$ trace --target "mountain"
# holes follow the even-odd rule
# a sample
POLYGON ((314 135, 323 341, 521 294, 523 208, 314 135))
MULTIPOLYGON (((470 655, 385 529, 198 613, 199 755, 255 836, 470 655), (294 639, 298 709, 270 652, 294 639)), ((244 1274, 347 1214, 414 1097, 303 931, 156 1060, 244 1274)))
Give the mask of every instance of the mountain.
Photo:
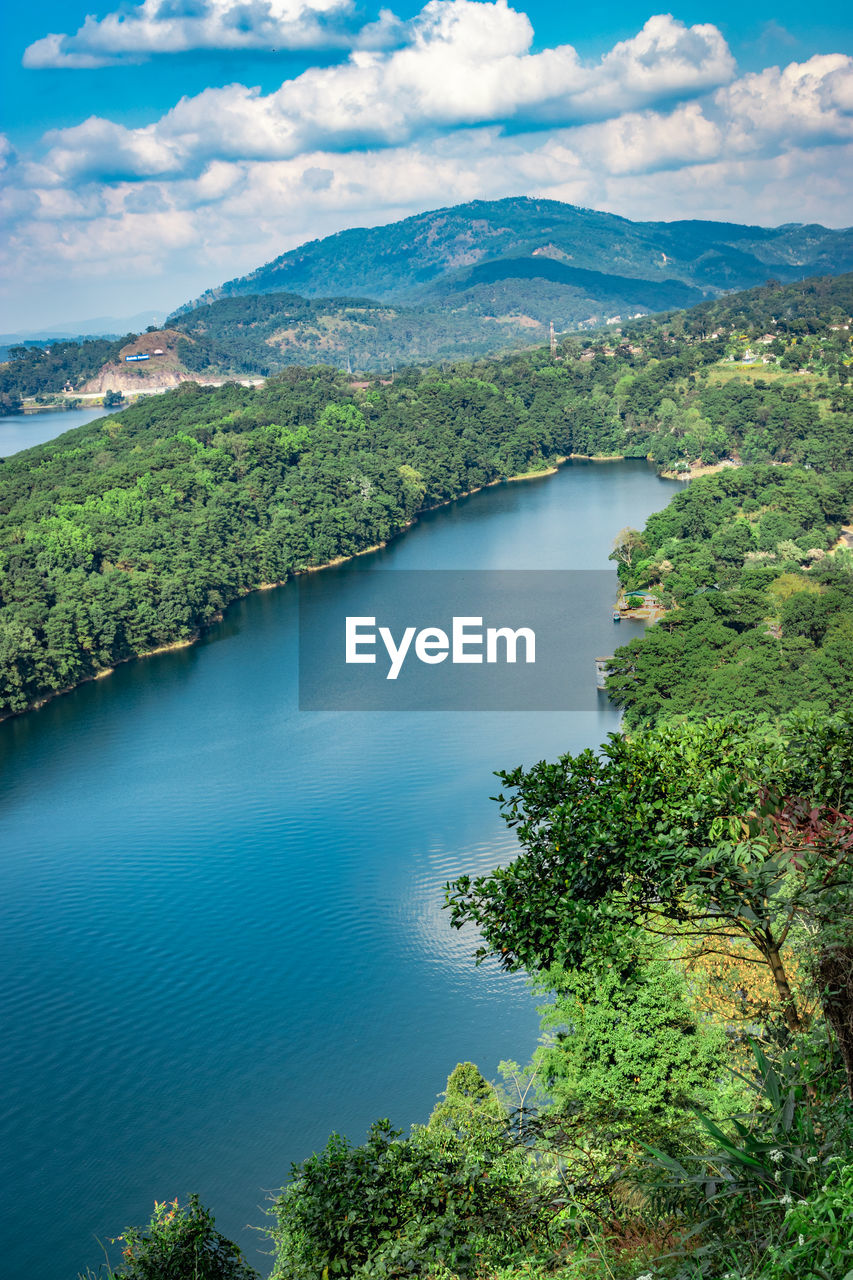
POLYGON ((564 312, 576 324, 620 302, 646 312, 764 283, 770 277, 786 281, 809 275, 836 274, 853 268, 853 228, 833 230, 816 225, 790 224, 774 228, 704 221, 640 222, 555 201, 523 197, 471 203, 421 214, 382 227, 350 229, 293 249, 252 272, 205 292, 191 307, 238 295, 289 292, 308 298, 354 296, 419 305, 496 314, 504 303, 531 316, 541 302, 565 299, 564 312), (675 302, 662 302, 658 290, 662 284, 687 286, 696 292, 675 302), (631 281, 631 297, 625 296, 625 281, 631 281))
POLYGON ((765 228, 713 222, 642 223, 553 201, 514 198, 491 202, 477 202, 423 214, 384 227, 350 230, 300 246, 248 275, 211 290, 173 314, 165 327, 142 337, 165 352, 148 361, 126 362, 122 344, 59 343, 40 353, 14 348, 0 370, 0 393, 14 398, 87 389, 152 390, 184 381, 267 375, 290 365, 329 365, 374 373, 411 363, 481 357, 547 343, 551 323, 560 332, 631 322, 649 314, 706 306, 693 323, 715 327, 715 304, 736 289, 838 274, 853 268, 853 229, 831 230, 815 225, 765 228))

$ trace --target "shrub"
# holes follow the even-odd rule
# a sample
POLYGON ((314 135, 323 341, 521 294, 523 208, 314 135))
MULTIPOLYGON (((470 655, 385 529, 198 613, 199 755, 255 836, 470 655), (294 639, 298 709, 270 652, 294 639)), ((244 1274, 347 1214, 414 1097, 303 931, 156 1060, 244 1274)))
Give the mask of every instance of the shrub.
POLYGON ((416 1127, 406 1140, 383 1119, 372 1126, 365 1144, 353 1148, 345 1138, 333 1133, 324 1150, 292 1169, 292 1179, 269 1210, 277 1223, 270 1232, 277 1253, 272 1280, 303 1280, 307 1276, 365 1278, 433 1274, 437 1264, 445 1264, 465 1274, 509 1259, 543 1231, 554 1212, 533 1183, 525 1154, 509 1142, 477 1142, 476 1154, 446 1126, 416 1127))
POLYGON ((786 1215, 784 1234, 780 1243, 769 1249, 767 1259, 760 1273, 760 1280, 848 1280, 853 1274, 853 1163, 842 1163, 838 1160, 821 1188, 815 1190, 806 1198, 791 1204, 786 1215))
POLYGON ((109 1280, 256 1280, 258 1274, 246 1262, 239 1248, 215 1229, 213 1214, 202 1206, 197 1195, 191 1195, 186 1206, 179 1206, 178 1201, 155 1203, 155 1212, 146 1228, 128 1228, 115 1242, 122 1242, 123 1263, 117 1272, 108 1267, 109 1280))

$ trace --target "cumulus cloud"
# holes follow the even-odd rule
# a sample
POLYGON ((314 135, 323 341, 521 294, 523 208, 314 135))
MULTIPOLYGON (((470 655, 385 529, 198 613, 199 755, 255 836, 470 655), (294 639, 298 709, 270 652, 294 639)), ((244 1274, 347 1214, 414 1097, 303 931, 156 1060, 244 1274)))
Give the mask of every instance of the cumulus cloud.
POLYGON ((270 94, 239 84, 209 90, 182 100, 154 124, 132 130, 96 118, 48 135, 42 180, 69 181, 99 174, 137 178, 197 171, 212 158, 282 160, 319 147, 340 150, 363 146, 394 146, 443 129, 503 122, 558 125, 600 118, 714 88, 731 80, 734 63, 721 34, 708 25, 689 27, 667 15, 652 17, 634 39, 620 42, 596 64, 584 64, 571 44, 531 54, 533 29, 526 15, 510 9, 504 0, 430 0, 409 28, 404 46, 386 51, 355 50, 344 64, 310 69, 270 94))
POLYGON ((652 112, 626 113, 614 119, 575 132, 574 145, 591 164, 614 175, 645 173, 717 159, 723 147, 723 132, 717 124, 705 116, 699 103, 689 102, 668 113, 652 112))
MULTIPOLYGON (((99 20, 90 14, 76 34, 50 33, 26 48, 22 61, 25 67, 93 68, 129 61, 139 61, 151 55, 203 49, 257 50, 262 49, 300 49, 351 44, 354 38, 350 27, 354 9, 353 0, 143 0, 143 4, 114 12, 99 20)), ((401 26, 390 12, 383 11, 378 22, 365 29, 367 45, 386 42, 401 26)))
POLYGON ((749 74, 715 95, 715 104, 731 122, 729 140, 732 147, 744 153, 755 149, 756 139, 763 145, 780 142, 817 144, 853 138, 853 58, 840 54, 816 55, 803 63, 792 63, 783 69, 772 67, 759 73, 749 74))

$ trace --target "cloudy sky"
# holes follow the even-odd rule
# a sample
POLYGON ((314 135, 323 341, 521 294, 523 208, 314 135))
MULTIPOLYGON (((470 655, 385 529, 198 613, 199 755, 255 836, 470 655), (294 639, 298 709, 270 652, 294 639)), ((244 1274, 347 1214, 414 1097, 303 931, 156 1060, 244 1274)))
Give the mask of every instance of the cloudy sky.
POLYGON ((1 141, 4 295, 0 331, 15 331, 106 314, 124 316, 149 308, 165 310, 308 239, 475 198, 536 194, 641 219, 710 218, 766 224, 816 221, 834 227, 853 224, 853 21, 849 3, 709 0, 666 12, 628 0, 598 6, 498 0, 432 0, 381 7, 345 0, 123 0, 90 11, 90 0, 50 0, 8 7, 0 56, 6 92, 1 141))

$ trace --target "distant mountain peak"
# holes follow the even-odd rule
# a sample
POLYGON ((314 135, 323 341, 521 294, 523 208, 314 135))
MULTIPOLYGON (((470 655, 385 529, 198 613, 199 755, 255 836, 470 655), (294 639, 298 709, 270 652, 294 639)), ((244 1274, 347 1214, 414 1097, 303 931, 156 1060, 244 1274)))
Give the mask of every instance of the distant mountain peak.
POLYGON ((478 200, 419 213, 383 226, 352 228, 298 246, 248 274, 211 289, 183 310, 225 298, 287 291, 311 299, 359 296, 414 306, 428 296, 430 306, 459 305, 460 283, 469 286, 465 305, 481 316, 493 313, 501 298, 473 296, 478 279, 465 281, 465 272, 478 272, 493 285, 500 279, 504 298, 513 293, 508 281, 524 281, 515 290, 514 311, 538 315, 536 300, 549 290, 558 302, 588 296, 587 315, 594 316, 598 304, 609 307, 614 296, 624 296, 629 281, 637 304, 650 311, 664 305, 688 305, 702 297, 763 284, 770 276, 789 281, 805 275, 836 274, 853 268, 853 229, 839 230, 795 224, 772 228, 689 219, 666 222, 634 222, 622 216, 538 197, 511 196, 495 200, 478 200), (660 303, 654 288, 666 284, 682 291, 682 302, 660 303), (583 274, 571 276, 544 269, 548 261, 583 274), (530 271, 531 263, 542 263, 542 271, 530 271))

